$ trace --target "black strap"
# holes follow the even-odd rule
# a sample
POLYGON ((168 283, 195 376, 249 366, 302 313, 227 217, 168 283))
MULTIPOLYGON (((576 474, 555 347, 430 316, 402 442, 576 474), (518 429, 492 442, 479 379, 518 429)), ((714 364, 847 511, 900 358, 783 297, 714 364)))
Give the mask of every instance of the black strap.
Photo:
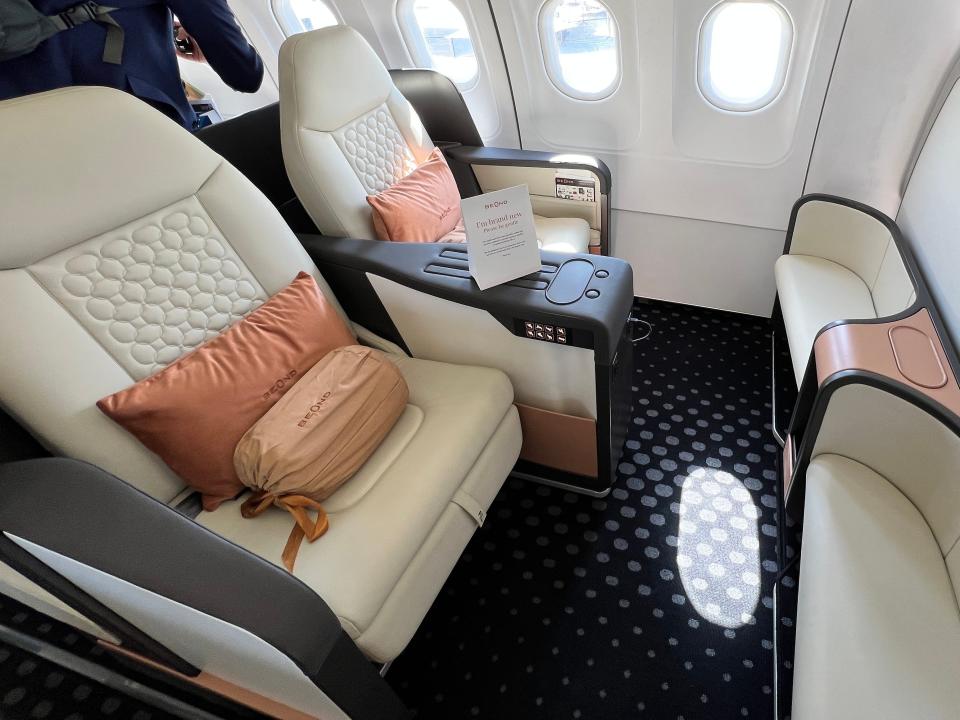
POLYGON ((78 4, 50 18, 59 30, 66 30, 91 21, 106 25, 107 35, 102 59, 105 63, 121 65, 124 42, 124 33, 122 28, 110 14, 118 8, 102 6, 92 1, 78 4))

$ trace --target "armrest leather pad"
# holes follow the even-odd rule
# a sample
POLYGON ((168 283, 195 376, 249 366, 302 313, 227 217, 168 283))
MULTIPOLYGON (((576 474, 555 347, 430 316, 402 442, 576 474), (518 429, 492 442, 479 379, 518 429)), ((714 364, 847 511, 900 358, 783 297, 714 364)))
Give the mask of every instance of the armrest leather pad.
POLYGON ((580 155, 560 154, 552 152, 489 147, 455 146, 445 149, 446 154, 454 160, 470 165, 485 165, 553 168, 586 170, 596 175, 600 183, 600 192, 605 195, 609 195, 612 184, 612 175, 607 165, 601 160, 592 156, 580 155))
POLYGON ((343 632, 338 619, 318 595, 289 573, 224 539, 116 477, 87 463, 61 458, 47 458, 0 465, 0 531, 18 537, 244 629, 284 652, 309 676, 315 676, 343 632))

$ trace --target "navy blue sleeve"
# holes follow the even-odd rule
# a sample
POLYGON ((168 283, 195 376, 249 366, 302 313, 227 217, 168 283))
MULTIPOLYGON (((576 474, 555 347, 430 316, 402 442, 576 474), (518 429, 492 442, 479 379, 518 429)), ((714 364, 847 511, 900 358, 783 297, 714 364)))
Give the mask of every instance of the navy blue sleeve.
POLYGON ((238 24, 226 0, 167 0, 167 4, 176 15, 184 28, 196 41, 210 65, 227 85, 240 92, 256 92, 261 84, 264 70, 262 61, 257 52, 248 42, 238 24))

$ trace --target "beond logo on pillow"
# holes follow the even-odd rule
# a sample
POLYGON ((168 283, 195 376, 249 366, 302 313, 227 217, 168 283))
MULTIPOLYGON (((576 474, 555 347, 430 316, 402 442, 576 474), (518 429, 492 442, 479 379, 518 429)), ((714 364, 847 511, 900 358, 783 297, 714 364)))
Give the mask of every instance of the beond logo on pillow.
POLYGON ((280 378, 271 385, 267 392, 263 393, 262 400, 269 400, 274 395, 279 393, 285 389, 298 374, 295 369, 289 371, 286 375, 280 378))
POLYGON ((322 408, 324 402, 328 400, 332 393, 328 391, 323 394, 319 400, 310 407, 307 413, 298 423, 298 427, 303 428, 307 426, 312 419, 316 417, 319 412, 322 408))

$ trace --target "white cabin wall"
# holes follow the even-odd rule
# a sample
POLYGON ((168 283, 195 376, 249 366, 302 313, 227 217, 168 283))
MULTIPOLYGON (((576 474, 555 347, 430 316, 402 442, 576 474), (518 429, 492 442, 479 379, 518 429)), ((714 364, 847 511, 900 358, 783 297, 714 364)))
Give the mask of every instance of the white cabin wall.
POLYGON ((835 194, 864 202, 896 217, 910 166, 942 85, 960 49, 960 4, 955 0, 925 0, 921 2, 854 0, 844 33, 811 160, 805 191, 835 194))
POLYGON ((821 111, 850 0, 779 0, 792 21, 795 35, 784 90, 773 102, 754 112, 727 112, 710 105, 697 88, 696 70, 701 23, 716 4, 714 0, 666 0, 662 2, 604 1, 619 26, 622 72, 617 90, 604 100, 586 102, 570 98, 553 86, 546 71, 537 30, 541 1, 492 0, 513 84, 523 146, 529 149, 596 155, 608 164, 613 174, 611 251, 634 266, 635 292, 639 296, 769 316, 775 301, 772 265, 782 249, 792 203, 801 195, 821 111))

